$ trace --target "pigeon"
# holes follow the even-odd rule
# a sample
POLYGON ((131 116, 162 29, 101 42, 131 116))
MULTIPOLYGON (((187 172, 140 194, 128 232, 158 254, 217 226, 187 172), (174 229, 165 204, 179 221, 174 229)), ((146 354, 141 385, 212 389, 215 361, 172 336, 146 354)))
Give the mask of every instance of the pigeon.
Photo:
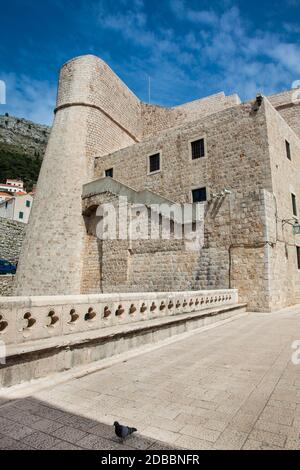
POLYGON ((124 426, 115 421, 114 423, 115 431, 116 436, 123 440, 127 438, 127 437, 135 432, 137 432, 137 429, 132 427, 124 426))

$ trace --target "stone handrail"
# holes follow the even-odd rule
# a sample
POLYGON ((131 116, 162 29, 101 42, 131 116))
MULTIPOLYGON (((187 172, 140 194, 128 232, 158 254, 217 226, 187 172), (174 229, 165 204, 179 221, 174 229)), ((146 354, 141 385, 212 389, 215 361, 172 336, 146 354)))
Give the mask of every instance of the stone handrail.
POLYGON ((0 297, 0 339, 7 344, 21 344, 27 341, 40 340, 48 338, 93 330, 174 315, 195 312, 212 308, 238 303, 238 291, 234 289, 226 289, 222 290, 210 290, 154 293, 132 293, 77 295, 29 297, 0 297))

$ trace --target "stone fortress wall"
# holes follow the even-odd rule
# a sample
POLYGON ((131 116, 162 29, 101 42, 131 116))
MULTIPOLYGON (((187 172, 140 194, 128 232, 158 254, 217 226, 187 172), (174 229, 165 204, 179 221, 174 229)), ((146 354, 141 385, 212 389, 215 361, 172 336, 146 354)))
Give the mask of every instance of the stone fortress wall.
MULTIPOLYGON (((55 120, 39 180, 36 198, 17 275, 16 295, 37 295, 72 294, 121 291, 174 290, 230 288, 238 288, 241 300, 248 302, 250 308, 256 310, 270 310, 294 303, 299 299, 295 250, 296 239, 291 240, 288 265, 282 250, 283 243, 278 239, 278 221, 276 211, 281 210, 283 219, 291 216, 290 187, 296 188, 299 165, 296 156, 292 164, 293 181, 286 175, 283 180, 286 192, 281 196, 279 165, 286 169, 285 139, 290 142, 294 153, 298 154, 297 119, 299 107, 293 106, 293 118, 287 118, 284 114, 287 96, 265 98, 260 106, 253 102, 241 104, 236 94, 228 98, 222 93, 174 108, 165 108, 141 103, 103 61, 93 56, 85 56, 74 59, 63 66, 61 71, 55 120), (148 189, 175 202, 190 202, 192 188, 207 186, 209 200, 205 205, 205 246, 200 252, 189 257, 183 247, 170 242, 169 246, 159 240, 132 246, 123 241, 101 243, 95 236, 95 210, 106 195, 85 202, 86 213, 82 216, 83 209, 81 197, 83 184, 104 176, 104 170, 114 167, 114 179, 137 190, 148 189), (206 157, 191 161, 190 141, 205 138, 206 157), (161 153, 161 171, 150 176, 147 171, 147 157, 157 152, 161 153), (231 191, 226 196, 212 200, 211 195, 226 189, 231 191), (295 279, 291 286, 289 281, 290 269, 295 279), (274 196, 282 201, 276 203, 274 196), (281 163, 274 163, 277 158, 281 163)), ((107 194, 112 200, 118 194, 107 194)))
MULTIPOLYGON (((128 266, 127 290, 134 289, 169 288, 169 282, 177 289, 199 289, 227 287, 231 284, 239 289, 241 301, 248 301, 253 309, 269 307, 266 297, 264 273, 267 260, 264 255, 265 245, 263 222, 265 198, 264 193, 272 190, 267 134, 267 129, 264 106, 255 114, 252 109, 252 104, 243 104, 182 125, 163 132, 145 141, 95 160, 95 176, 101 177, 105 169, 113 167, 115 179, 137 190, 145 188, 179 203, 191 202, 191 188, 207 187, 208 193, 219 193, 225 188, 232 190, 230 194, 207 205, 205 220, 205 245, 199 253, 189 253, 171 244, 167 247, 160 241, 148 241, 138 248, 127 249, 126 267, 128 266), (205 136, 207 152, 206 157, 192 161, 189 151, 189 142, 205 136), (158 151, 161 153, 161 171, 152 175, 147 174, 147 156, 158 151)), ((114 276, 111 280, 109 291, 118 285, 118 277, 114 276)), ((122 249, 117 241, 114 250, 105 250, 108 254, 122 249)))
POLYGON ((14 263, 18 262, 20 254, 23 241, 25 234, 26 224, 16 221, 0 217, 0 257, 14 263))
MULTIPOLYGON (((20 222, 4 218, 0 218, 0 258, 5 259, 13 263, 17 263, 19 259, 20 254, 22 245, 25 235, 26 225, 20 222)), ((7 296, 12 294, 13 290, 14 275, 0 275, 0 296, 7 296)))
POLYGON ((80 293, 81 271, 85 233, 85 227, 81 212, 81 197, 82 185, 93 178, 93 155, 106 153, 129 145, 135 142, 139 124, 139 102, 114 74, 104 62, 94 56, 85 56, 69 62, 62 67, 59 84, 56 113, 51 134, 38 181, 37 190, 16 278, 16 294, 71 294, 80 293))
MULTIPOLYGON (((298 217, 293 216, 291 194, 296 195, 297 211, 299 217, 300 203, 300 138, 277 111, 266 101, 266 110, 272 182, 272 193, 268 203, 268 211, 266 215, 266 228, 269 240, 274 244, 268 248, 269 254, 269 269, 268 273, 270 288, 270 298, 275 309, 282 306, 300 303, 300 271, 297 264, 296 246, 300 246, 300 235, 294 235, 293 224, 298 221, 298 217), (291 161, 286 157, 286 140, 290 144, 291 161)), ((300 121, 300 106, 293 106, 294 114, 298 113, 298 121, 300 121)))

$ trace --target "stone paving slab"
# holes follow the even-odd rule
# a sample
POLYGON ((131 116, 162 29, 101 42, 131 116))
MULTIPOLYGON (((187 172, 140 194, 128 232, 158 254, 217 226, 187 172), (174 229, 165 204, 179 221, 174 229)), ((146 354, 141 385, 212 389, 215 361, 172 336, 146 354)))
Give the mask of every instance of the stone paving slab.
POLYGON ((0 390, 0 449, 101 449, 105 450, 148 449, 154 450, 165 449, 300 449, 300 365, 294 365, 291 360, 293 341, 300 340, 300 306, 285 311, 269 314, 257 314, 253 313, 204 332, 198 332, 186 338, 86 375, 54 383, 50 379, 41 385, 30 384, 28 391, 24 387, 23 397, 12 400, 12 390, 0 390), (112 424, 116 420, 138 428, 138 433, 121 444, 114 434, 112 424))

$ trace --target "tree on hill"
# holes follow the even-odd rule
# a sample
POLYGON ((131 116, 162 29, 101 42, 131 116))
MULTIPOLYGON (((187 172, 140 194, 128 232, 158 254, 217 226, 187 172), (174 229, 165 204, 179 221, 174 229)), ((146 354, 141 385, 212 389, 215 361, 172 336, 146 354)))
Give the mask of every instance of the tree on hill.
POLYGON ((0 182, 5 183, 7 178, 18 178, 23 180, 26 191, 31 191, 33 186, 37 181, 42 161, 42 159, 37 155, 33 157, 22 153, 18 147, 8 144, 0 143, 0 182))

